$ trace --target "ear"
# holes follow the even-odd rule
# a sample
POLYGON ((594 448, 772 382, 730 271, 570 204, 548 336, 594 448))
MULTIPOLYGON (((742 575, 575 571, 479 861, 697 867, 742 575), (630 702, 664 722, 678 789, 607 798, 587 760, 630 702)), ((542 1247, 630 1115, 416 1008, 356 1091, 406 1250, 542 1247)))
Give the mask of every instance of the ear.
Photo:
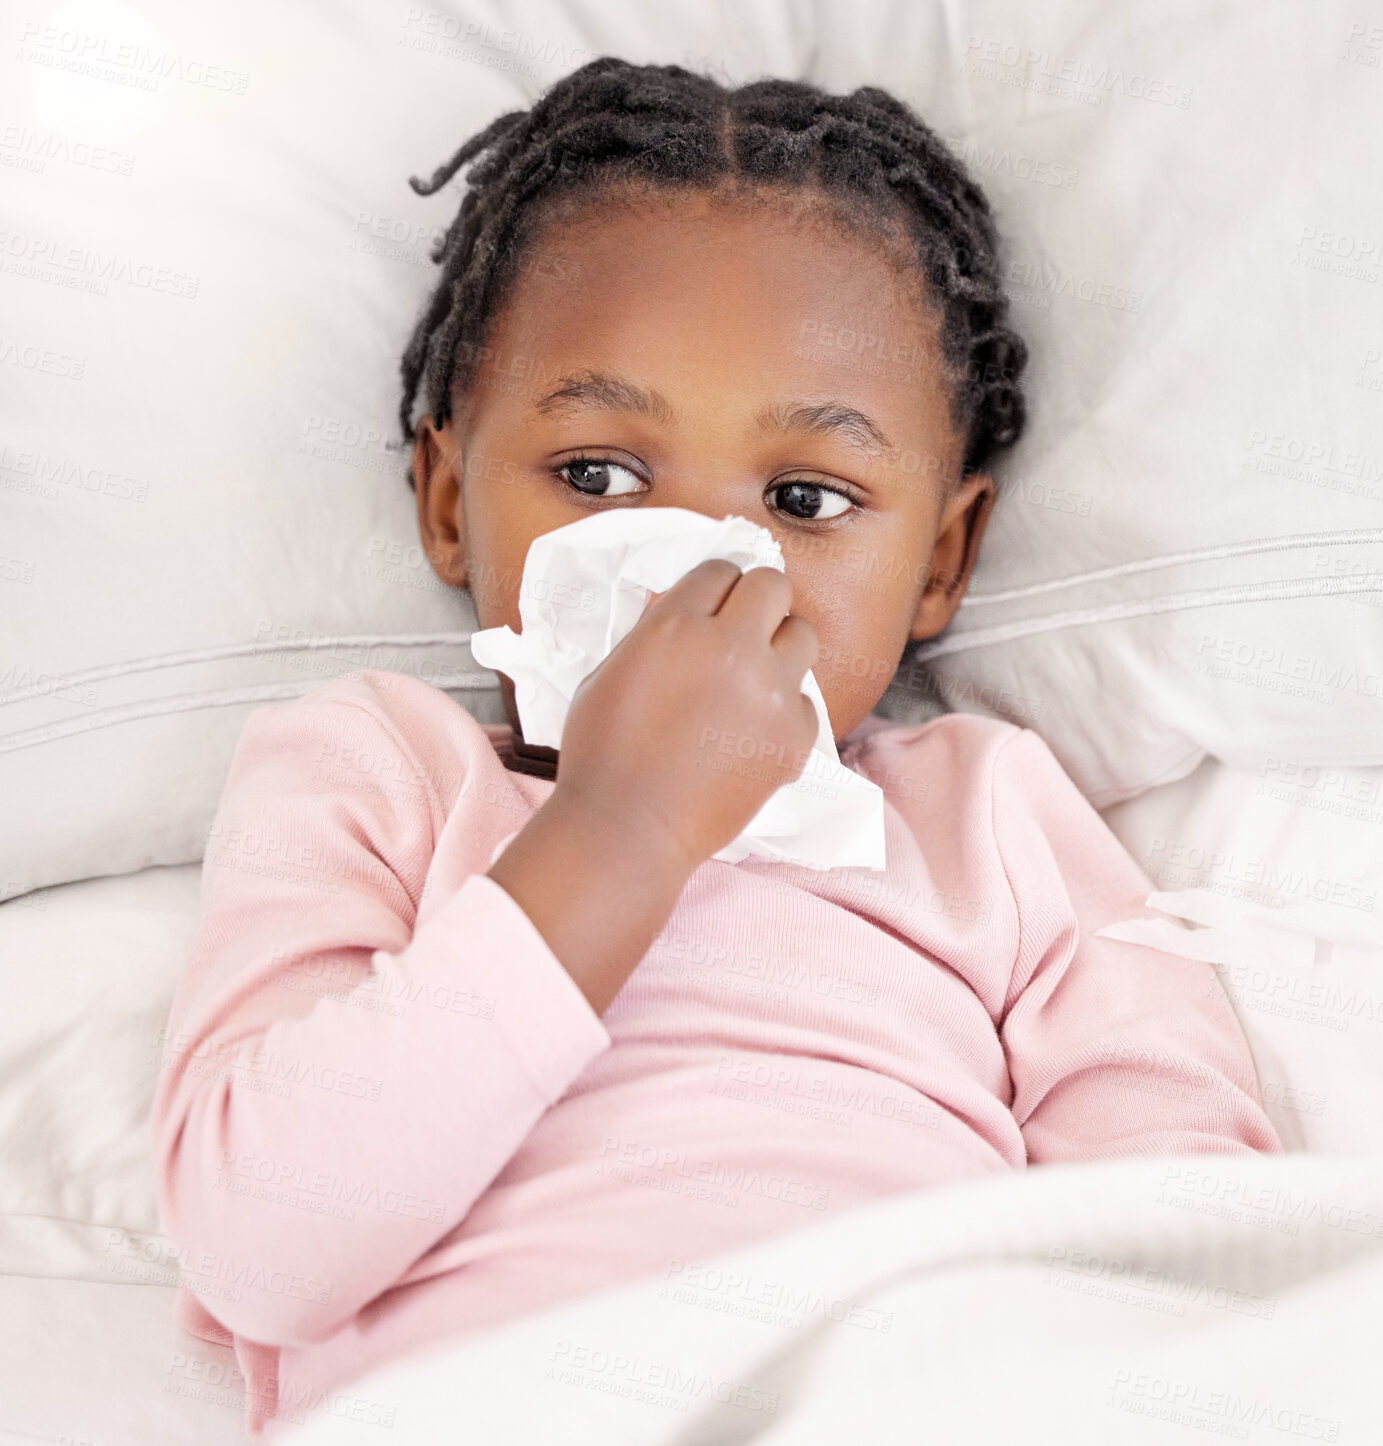
POLYGON ((913 641, 933 637, 947 626, 952 619, 966 591, 989 516, 997 496, 996 484, 988 474, 975 472, 964 477, 942 511, 927 578, 909 634, 913 641))
POLYGON ((460 454, 450 419, 438 429, 430 415, 424 415, 418 423, 412 466, 420 538, 423 548, 439 578, 448 586, 462 588, 467 586, 464 509, 460 478, 460 454))

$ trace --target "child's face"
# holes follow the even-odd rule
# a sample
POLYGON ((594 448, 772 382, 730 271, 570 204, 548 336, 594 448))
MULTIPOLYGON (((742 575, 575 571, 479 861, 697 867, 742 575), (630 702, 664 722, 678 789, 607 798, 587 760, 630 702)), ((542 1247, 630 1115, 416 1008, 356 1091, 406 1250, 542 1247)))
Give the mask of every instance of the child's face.
MULTIPOLYGON (((949 622, 965 590, 995 492, 986 474, 958 480, 963 441, 952 426, 934 315, 876 246, 780 206, 732 204, 700 193, 671 193, 647 205, 607 202, 545 231, 491 328, 474 386, 442 428, 422 418, 415 450, 418 512, 423 543, 441 580, 471 589, 480 628, 521 627, 518 604, 524 561, 534 538, 605 507, 682 507, 716 518, 735 513, 767 528, 781 545, 795 612, 814 624, 821 649, 814 668, 838 742, 873 710, 899 664, 906 641, 933 636, 949 622)), ((518 728, 511 683, 501 679, 510 721, 518 728)))

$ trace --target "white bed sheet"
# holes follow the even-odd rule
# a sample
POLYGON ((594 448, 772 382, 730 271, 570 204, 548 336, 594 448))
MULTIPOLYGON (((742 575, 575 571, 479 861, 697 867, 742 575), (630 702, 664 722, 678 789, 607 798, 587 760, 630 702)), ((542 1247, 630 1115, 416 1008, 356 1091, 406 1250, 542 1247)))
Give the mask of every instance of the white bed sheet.
POLYGON ((172 1286, 152 1282, 9 1276, 0 1294, 0 1446, 244 1446, 244 1388, 232 1349, 189 1338, 175 1322, 172 1286))

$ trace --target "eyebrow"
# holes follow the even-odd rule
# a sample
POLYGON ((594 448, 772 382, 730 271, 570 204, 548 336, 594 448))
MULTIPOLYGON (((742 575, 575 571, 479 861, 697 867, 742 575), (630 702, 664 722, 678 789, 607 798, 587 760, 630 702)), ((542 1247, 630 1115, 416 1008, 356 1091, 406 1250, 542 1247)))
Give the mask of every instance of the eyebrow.
MULTIPOLYGON (((535 410, 544 415, 587 410, 623 411, 667 424, 675 420, 675 411, 667 399, 655 390, 645 388, 608 373, 591 370, 558 378, 556 387, 534 400, 535 410)), ((756 419, 759 430, 804 431, 823 436, 839 436, 870 453, 894 451, 891 441, 873 419, 857 408, 835 399, 819 402, 792 402, 765 409, 756 419)))
POLYGON ((776 429, 782 431, 806 431, 825 436, 840 434, 861 449, 872 453, 894 451, 893 444, 874 420, 858 409, 838 401, 830 400, 819 403, 799 402, 777 406, 760 414, 758 421, 761 430, 776 429))
POLYGON ((588 371, 559 378, 556 388, 535 399, 534 407, 541 414, 586 410, 605 410, 622 411, 644 416, 663 423, 670 423, 675 415, 670 403, 659 393, 606 373, 588 371))

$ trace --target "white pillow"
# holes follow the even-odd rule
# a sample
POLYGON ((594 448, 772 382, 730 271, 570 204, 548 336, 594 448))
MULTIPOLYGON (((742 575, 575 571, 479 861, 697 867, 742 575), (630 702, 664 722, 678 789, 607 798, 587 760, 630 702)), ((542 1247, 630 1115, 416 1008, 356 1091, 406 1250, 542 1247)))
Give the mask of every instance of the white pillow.
MULTIPOLYGON (((1183 1, 1151 32, 1139 6, 1082 1, 1037 14, 1017 2, 867 9, 766 0, 730 8, 505 4, 186 7, 167 1, 69 0, 26 19, 0 64, 7 205, 1 249, 0 584, 7 622, 0 646, 0 898, 50 883, 198 859, 247 712, 361 666, 412 672, 445 689, 484 722, 503 718, 493 675, 475 667, 465 643, 476 619, 468 596, 443 589, 422 554, 395 429, 398 357, 436 275, 428 242, 453 217, 462 182, 423 200, 405 182, 443 162, 464 137, 598 53, 688 64, 730 79, 804 74, 838 91, 869 80, 894 89, 967 150, 996 205, 1021 280, 1039 260, 1079 284, 1110 282, 1104 305, 1063 296, 1016 312, 1032 347, 1033 430, 1005 467, 1009 493, 990 526, 973 592, 933 659, 948 706, 996 712, 1035 727, 1097 804, 1188 771, 1203 755, 1302 750, 1308 722, 1316 757, 1382 758, 1376 696, 1341 689, 1329 707, 1195 671, 1225 639, 1254 651, 1270 643, 1315 665, 1362 654, 1379 621, 1358 593, 1157 612, 1165 593, 1304 577, 1317 590, 1356 583, 1370 550, 1358 540, 1136 570, 1171 552, 1363 526, 1378 515, 1373 497, 1270 477, 1271 443, 1249 446, 1257 431, 1368 454, 1356 410, 1375 401, 1370 283, 1293 265, 1299 228, 1364 240, 1383 234, 1366 185, 1368 127, 1344 124, 1378 79, 1314 11, 1298 21, 1284 0, 1230 19, 1183 1), (1018 41, 1126 77, 1097 107, 1038 89, 1041 67, 974 74, 983 51, 1018 41), (1073 605, 1121 607, 1133 598, 1140 616, 1053 627, 1073 605), (1113 565, 1131 574, 1033 594, 1032 587, 1113 565), (1193 86, 1188 109, 1164 102, 1171 82, 1193 86), (1158 100, 1132 94, 1133 73, 1158 82, 1158 100), (982 599, 1010 586, 1029 590, 1013 603, 982 599)), ((927 704, 909 667, 879 710, 893 716, 927 704)))
POLYGON ((878 711, 897 718, 925 717, 944 704, 1033 726, 1097 808, 1190 772, 1206 754, 1249 769, 1284 756, 1322 764, 1383 763, 1383 189, 1375 184, 1383 33, 1347 3, 1210 6, 1191 0, 1156 7, 1105 0, 966 0, 945 6, 890 6, 887 46, 858 6, 823 6, 819 80, 838 89, 867 74, 919 108, 966 159, 999 214, 1014 323, 1030 342, 1028 432, 1000 467, 1006 490, 989 524, 969 594, 946 634, 921 646, 878 711))
MULTIPOLYGON (((593 12, 548 4, 380 6, 367 0, 284 7, 260 0, 230 8, 158 0, 70 0, 24 20, 0 64, 0 149, 7 203, 0 225, 0 606, 4 620, 0 649, 0 899, 52 883, 199 859, 239 734, 253 706, 304 693, 355 667, 408 672, 445 689, 482 721, 504 720, 495 674, 474 665, 466 642, 477 620, 469 595, 444 588, 422 553, 397 420, 400 355, 439 273, 429 249, 458 209, 461 178, 433 198, 416 197, 406 178, 431 173, 472 133, 602 52, 690 64, 723 54, 719 15, 694 5, 671 17, 628 1, 593 12)), ((736 27, 751 69, 793 75, 803 67, 789 0, 739 6, 736 27)))

